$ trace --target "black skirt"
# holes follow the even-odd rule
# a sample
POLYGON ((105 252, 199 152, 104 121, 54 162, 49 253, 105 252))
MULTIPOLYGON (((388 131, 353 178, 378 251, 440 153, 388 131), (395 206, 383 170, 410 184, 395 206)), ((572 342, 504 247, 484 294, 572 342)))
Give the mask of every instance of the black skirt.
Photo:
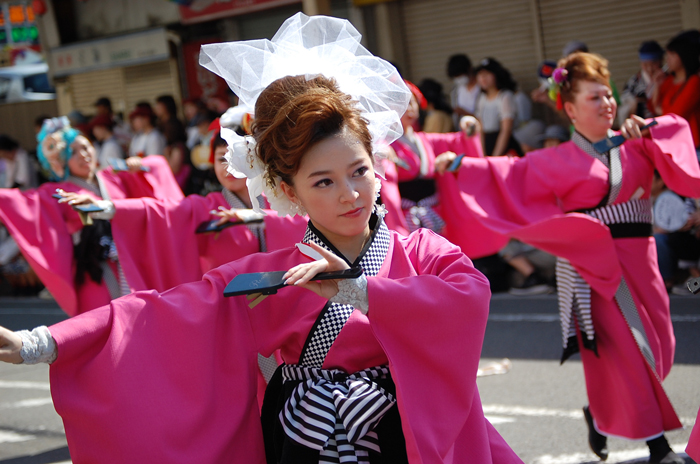
MULTIPOLYGON (((262 427, 267 464, 317 464, 319 459, 319 451, 301 445, 289 439, 284 432, 279 417, 286 401, 301 381, 289 381, 283 384, 282 377, 282 366, 279 366, 269 383, 265 393, 261 414, 262 427)), ((402 429, 398 408, 395 404, 382 418, 374 430, 377 433, 381 454, 369 451, 370 463, 375 464, 408 464, 405 440, 402 429)), ((375 383, 389 393, 396 395, 395 385, 390 376, 384 379, 374 379, 375 383)))
MULTIPOLYGON (((486 132, 483 134, 484 138, 484 156, 492 156, 493 151, 495 148, 498 137, 500 131, 495 132, 486 132)), ((511 134, 507 145, 505 150, 504 155, 512 150, 520 157, 525 156, 519 144, 511 134)))

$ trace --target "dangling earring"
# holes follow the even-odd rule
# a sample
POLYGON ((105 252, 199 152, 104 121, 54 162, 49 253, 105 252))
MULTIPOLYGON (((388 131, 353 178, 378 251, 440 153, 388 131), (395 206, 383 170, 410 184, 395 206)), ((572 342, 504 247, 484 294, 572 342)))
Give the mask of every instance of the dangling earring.
POLYGON ((293 204, 294 211, 297 215, 302 216, 303 216, 307 215, 307 211, 305 209, 300 203, 295 202, 291 203, 293 204))

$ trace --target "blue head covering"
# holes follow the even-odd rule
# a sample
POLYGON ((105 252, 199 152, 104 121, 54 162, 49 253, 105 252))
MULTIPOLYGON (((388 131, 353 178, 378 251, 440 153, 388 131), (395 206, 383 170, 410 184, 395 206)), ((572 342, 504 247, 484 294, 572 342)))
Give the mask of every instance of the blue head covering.
POLYGON ((37 155, 42 168, 46 170, 49 174, 50 181, 58 181, 65 180, 69 174, 67 167, 64 170, 63 176, 60 176, 52 170, 50 165, 43 151, 43 142, 46 137, 52 134, 58 133, 64 145, 60 150, 59 156, 63 165, 66 166, 68 160, 72 154, 71 144, 79 134, 79 131, 71 127, 68 118, 64 117, 54 118, 44 120, 41 130, 37 136, 38 145, 37 148, 37 155))

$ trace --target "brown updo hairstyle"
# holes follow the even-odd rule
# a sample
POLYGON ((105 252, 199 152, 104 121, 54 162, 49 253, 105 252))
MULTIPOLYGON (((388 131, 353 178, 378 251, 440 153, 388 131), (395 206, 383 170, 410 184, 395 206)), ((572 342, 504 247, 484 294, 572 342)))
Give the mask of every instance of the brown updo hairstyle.
POLYGON ((267 181, 274 185, 276 176, 289 185, 293 185, 292 177, 298 171, 303 157, 314 144, 331 137, 346 129, 360 141, 373 161, 371 135, 368 128, 368 122, 361 115, 360 111, 350 96, 340 91, 335 80, 321 76, 308 80, 304 75, 283 77, 273 82, 260 94, 255 107, 255 118, 252 129, 256 142, 257 155, 267 167, 267 181))
POLYGON ((608 68, 608 61, 601 56, 597 54, 582 52, 575 52, 558 61, 558 67, 566 69, 568 73, 566 82, 561 87, 561 97, 563 102, 573 102, 575 95, 578 91, 578 85, 580 81, 588 81, 600 83, 610 88, 610 74, 608 68))

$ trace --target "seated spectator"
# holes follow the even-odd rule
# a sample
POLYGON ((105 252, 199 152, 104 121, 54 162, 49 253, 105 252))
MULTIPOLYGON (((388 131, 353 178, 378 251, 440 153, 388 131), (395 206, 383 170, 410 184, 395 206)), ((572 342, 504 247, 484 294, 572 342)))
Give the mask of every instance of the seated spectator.
POLYGON ((668 75, 662 70, 658 70, 654 77, 656 86, 648 107, 657 115, 672 113, 676 114, 684 118, 689 122, 696 150, 700 149, 700 77, 698 73, 700 69, 700 33, 696 30, 688 30, 677 35, 669 41, 666 47, 666 63, 668 70, 668 75))
POLYGON ((515 139, 520 145, 522 152, 525 153, 544 147, 542 141, 545 130, 545 124, 541 120, 533 119, 514 131, 513 135, 515 139))
POLYGON ((447 73, 454 85, 450 95, 451 99, 451 105, 454 111, 453 118, 453 124, 455 128, 458 127, 459 120, 462 116, 475 114, 477 101, 480 95, 481 90, 477 82, 476 76, 470 60, 466 54, 457 54, 450 57, 447 66, 447 73))
POLYGON ((96 112, 96 116, 105 115, 107 116, 112 120, 114 124, 112 128, 113 135, 124 153, 128 152, 132 137, 132 132, 128 124, 125 124, 123 120, 118 115, 113 112, 111 101, 108 97, 100 97, 94 104, 96 112))
POLYGON ((98 166, 102 169, 108 167, 110 159, 124 159, 124 153, 120 145, 117 141, 113 133, 114 121, 107 114, 102 114, 94 117, 91 121, 89 125, 93 136, 98 143, 95 147, 97 151, 98 166))
POLYGON ((0 188, 29 188, 37 186, 36 176, 29 156, 25 150, 20 147, 17 141, 6 135, 0 135, 0 188))
POLYGON ((475 70, 482 93, 477 104, 476 115, 481 124, 482 136, 482 143, 485 156, 500 156, 508 154, 523 155, 519 145, 513 137, 513 133, 517 109, 513 93, 516 87, 509 71, 493 58, 485 58, 475 70))
POLYGON ((570 138, 570 134, 568 129, 560 125, 551 125, 546 128, 542 137, 543 144, 543 148, 550 148, 558 146, 562 143, 567 142, 570 138))
POLYGON ((137 104, 136 108, 128 115, 135 134, 131 142, 129 149, 129 156, 144 156, 156 154, 163 155, 165 150, 166 143, 166 139, 155 127, 155 116, 150 104, 146 102, 142 102, 137 104))
POLYGON ((452 109, 447 102, 443 93, 443 89, 442 84, 433 79, 428 79, 423 80, 418 87, 423 94, 427 102, 427 106, 423 120, 422 127, 423 132, 440 133, 454 132, 454 127, 452 119, 452 109))
POLYGON ((620 98, 621 102, 617 112, 618 124, 622 124, 632 114, 645 118, 650 118, 654 116, 647 104, 648 99, 652 97, 654 91, 655 85, 653 78, 662 68, 663 62, 664 51, 657 41, 647 41, 642 43, 639 49, 640 70, 636 73, 627 81, 620 98))

